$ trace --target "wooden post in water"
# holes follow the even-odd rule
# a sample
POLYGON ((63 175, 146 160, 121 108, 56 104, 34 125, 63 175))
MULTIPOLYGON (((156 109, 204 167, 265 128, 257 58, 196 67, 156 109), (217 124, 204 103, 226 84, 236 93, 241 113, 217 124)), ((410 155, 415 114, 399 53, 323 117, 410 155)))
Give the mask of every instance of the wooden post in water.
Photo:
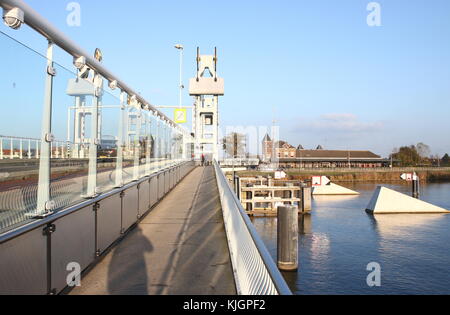
POLYGON ((312 203, 311 199, 312 194, 311 187, 306 187, 302 186, 301 189, 301 196, 300 194, 301 202, 301 209, 303 213, 309 212, 312 210, 312 206, 311 203, 312 203))
POLYGON ((414 176, 414 178, 412 182, 412 194, 413 198, 419 199, 420 189, 420 181, 418 176, 414 176))
POLYGON ((283 206, 279 206, 278 209, 277 244, 278 245, 277 252, 278 269, 285 271, 294 271, 298 269, 298 207, 287 205, 283 206))

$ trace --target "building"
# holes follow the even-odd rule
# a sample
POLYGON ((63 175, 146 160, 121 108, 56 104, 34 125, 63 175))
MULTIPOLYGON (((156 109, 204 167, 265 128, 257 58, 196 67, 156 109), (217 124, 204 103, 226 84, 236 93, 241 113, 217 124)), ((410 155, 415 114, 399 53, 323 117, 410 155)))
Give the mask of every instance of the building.
MULTIPOLYGON (((340 150, 325 150, 320 144, 316 150, 305 150, 301 144, 296 148, 284 141, 280 141, 275 144, 275 153, 274 157, 278 158, 280 167, 283 168, 365 168, 388 167, 390 166, 390 161, 379 156, 370 151, 340 150)), ((264 160, 270 160, 270 156, 268 153, 272 151, 267 146, 272 146, 272 142, 266 140, 271 138, 267 136, 264 139, 263 144, 264 160)))
POLYGON ((281 140, 274 143, 267 133, 263 140, 263 161, 269 161, 272 157, 285 158, 295 158, 296 156, 297 149, 288 143, 281 140), (275 151, 274 155, 271 153, 275 151))
POLYGON ((262 160, 265 161, 270 161, 271 157, 272 157, 273 147, 273 143, 269 135, 267 133, 263 139, 262 146, 262 160))

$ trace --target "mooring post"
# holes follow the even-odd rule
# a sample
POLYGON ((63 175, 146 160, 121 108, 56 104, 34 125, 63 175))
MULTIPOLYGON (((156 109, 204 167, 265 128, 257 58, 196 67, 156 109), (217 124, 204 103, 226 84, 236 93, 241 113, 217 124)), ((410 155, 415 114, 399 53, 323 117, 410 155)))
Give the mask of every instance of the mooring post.
POLYGON ((311 187, 308 187, 304 184, 302 184, 301 187, 301 209, 303 213, 308 212, 310 212, 312 209, 312 204, 311 206, 312 201, 312 197, 311 199, 312 194, 311 187))
POLYGON ((278 207, 277 240, 277 260, 279 269, 285 271, 294 271, 298 269, 298 207, 294 206, 286 205, 278 207))
POLYGON ((414 176, 412 183, 412 194, 413 198, 419 199, 420 191, 420 180, 418 176, 414 176))

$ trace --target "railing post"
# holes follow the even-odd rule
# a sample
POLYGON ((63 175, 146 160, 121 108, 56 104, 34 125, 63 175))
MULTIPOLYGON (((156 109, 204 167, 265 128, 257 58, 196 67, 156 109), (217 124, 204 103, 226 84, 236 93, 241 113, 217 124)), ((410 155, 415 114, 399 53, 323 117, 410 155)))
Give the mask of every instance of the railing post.
POLYGON ((98 147, 100 139, 98 139, 99 131, 98 133, 99 121, 99 104, 102 94, 103 80, 100 75, 96 73, 94 76, 94 93, 92 110, 91 125, 91 136, 89 150, 89 160, 88 183, 86 198, 91 198, 96 196, 97 192, 97 157, 98 147))
POLYGON ((53 80, 54 75, 56 74, 53 67, 53 43, 49 41, 47 52, 47 74, 45 90, 45 94, 41 134, 41 148, 39 166, 38 194, 37 199, 37 214, 44 214, 52 211, 52 205, 50 201, 50 190, 51 170, 50 166, 51 158, 51 144, 53 137, 51 133, 52 121, 52 102, 53 80))
POLYGON ((12 137, 10 140, 10 158, 11 160, 14 159, 14 143, 12 137))
POLYGON ((141 146, 140 143, 141 123, 142 113, 140 108, 138 112, 137 111, 136 131, 134 145, 134 159, 133 176, 133 180, 138 180, 139 178, 139 170, 140 150, 141 146))
POLYGON ((0 160, 3 160, 3 138, 0 138, 0 160))
POLYGON ((120 102, 121 104, 120 109, 119 124, 119 128, 117 146, 117 159, 116 166, 115 187, 123 187, 123 139, 124 125, 125 115, 126 93, 122 91, 120 95, 120 102))
POLYGON ((155 141, 156 145, 155 150, 156 164, 156 168, 158 171, 160 170, 162 165, 161 160, 161 154, 162 150, 161 149, 162 143, 160 129, 160 121, 157 115, 156 118, 156 126, 157 124, 156 131, 155 141))
POLYGON ((40 158, 39 145, 39 141, 36 141, 35 146, 36 144, 36 150, 35 155, 36 159, 39 159, 40 158))
POLYGON ((152 137, 151 132, 151 121, 150 117, 146 115, 146 136, 147 140, 146 147, 146 158, 145 171, 145 175, 150 175, 151 171, 151 164, 150 166, 151 158, 151 147, 152 143, 151 141, 152 137))
POLYGON ((27 153, 28 159, 31 159, 31 139, 29 139, 28 142, 28 151, 27 153))

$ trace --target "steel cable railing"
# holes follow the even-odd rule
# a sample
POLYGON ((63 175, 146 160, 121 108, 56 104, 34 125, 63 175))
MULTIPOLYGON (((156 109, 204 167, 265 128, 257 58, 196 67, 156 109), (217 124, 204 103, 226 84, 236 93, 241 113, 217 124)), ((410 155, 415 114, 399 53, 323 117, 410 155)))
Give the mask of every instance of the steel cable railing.
POLYGON ((230 187, 226 178, 216 161, 214 161, 214 166, 218 188, 220 196, 225 227, 237 290, 239 295, 291 295, 292 293, 289 288, 268 251, 236 196, 230 187))

